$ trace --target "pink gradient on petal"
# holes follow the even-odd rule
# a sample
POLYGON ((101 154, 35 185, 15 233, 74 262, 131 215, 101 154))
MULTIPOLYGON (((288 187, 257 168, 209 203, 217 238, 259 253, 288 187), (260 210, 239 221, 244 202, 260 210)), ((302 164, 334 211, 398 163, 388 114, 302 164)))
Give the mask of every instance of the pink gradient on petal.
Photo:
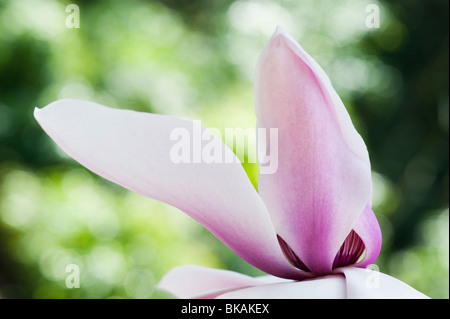
POLYGON ((368 204, 365 209, 361 215, 357 220, 355 224, 353 229, 358 235, 361 239, 364 244, 365 248, 365 255, 363 260, 356 265, 359 267, 366 267, 369 265, 374 263, 378 257, 381 249, 382 240, 382 236, 380 227, 375 215, 368 204))
POLYGON ((41 109, 35 109, 35 117, 46 132, 64 151, 84 166, 101 176, 124 187, 141 194, 164 202, 178 208, 199 222, 244 260, 267 273, 287 278, 303 278, 302 272, 292 267, 284 257, 278 244, 276 234, 264 204, 248 178, 239 161, 228 147, 224 146, 224 151, 229 156, 236 159, 234 163, 174 163, 169 157, 174 143, 170 138, 173 129, 184 128, 194 136, 196 128, 202 133, 206 130, 194 122, 169 116, 109 108, 95 103, 77 100, 59 100, 41 109))
POLYGON ((341 246, 369 199, 371 191, 370 164, 364 142, 354 128, 346 111, 325 74, 311 57, 285 33, 279 28, 259 58, 255 82, 255 109, 257 117, 257 127, 278 128, 278 169, 275 174, 259 176, 259 192, 267 207, 277 232, 307 267, 316 274, 326 274, 331 272, 334 259, 341 246))

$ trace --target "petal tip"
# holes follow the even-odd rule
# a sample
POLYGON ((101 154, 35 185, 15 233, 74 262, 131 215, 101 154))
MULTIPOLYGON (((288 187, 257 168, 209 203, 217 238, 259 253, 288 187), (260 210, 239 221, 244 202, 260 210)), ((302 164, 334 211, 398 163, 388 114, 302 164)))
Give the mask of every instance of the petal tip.
POLYGON ((276 29, 272 37, 272 39, 279 37, 281 37, 285 39, 289 40, 293 42, 295 42, 287 31, 281 25, 277 25, 276 29))
POLYGON ((279 34, 283 34, 287 32, 285 30, 281 25, 277 25, 276 29, 273 36, 275 36, 279 34))
POLYGON ((42 110, 41 108, 35 107, 33 113, 33 114, 35 118, 35 119, 39 121, 40 115, 40 114, 42 110))

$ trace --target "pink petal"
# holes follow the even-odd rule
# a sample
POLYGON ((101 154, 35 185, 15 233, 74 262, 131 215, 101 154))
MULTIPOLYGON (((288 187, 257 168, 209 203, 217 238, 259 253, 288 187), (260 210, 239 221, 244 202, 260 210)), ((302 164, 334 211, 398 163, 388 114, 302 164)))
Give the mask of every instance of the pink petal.
POLYGON ((226 270, 215 269, 191 265, 174 268, 166 274, 157 285, 158 289, 164 290, 181 299, 192 298, 214 298, 224 293, 237 289, 266 284, 265 280, 261 280, 238 273, 226 270))
POLYGON ((328 274, 332 269, 333 261, 341 245, 362 212, 371 195, 370 162, 365 144, 355 129, 345 108, 326 75, 317 63, 289 36, 279 27, 261 55, 258 64, 255 85, 256 114, 259 128, 278 128, 278 170, 273 174, 259 174, 259 192, 269 211, 277 233, 287 244, 298 257, 299 261, 316 274, 328 274))
MULTIPOLYGON (((170 152, 175 142, 170 140, 172 130, 176 128, 185 128, 194 139, 195 130, 205 131, 198 123, 167 116, 108 108, 95 103, 73 100, 62 100, 53 103, 42 109, 35 109, 35 117, 46 132, 64 151, 86 167, 99 175, 124 187, 141 194, 167 203, 180 209, 198 221, 247 262, 268 273, 282 277, 303 277, 302 273, 293 268, 283 256, 265 206, 250 182, 240 163, 229 148, 224 147, 224 153, 236 160, 234 164, 214 163, 174 163, 170 157, 170 152)), ((224 144, 218 138, 214 137, 219 143, 224 144)))
POLYGON ((366 267, 374 263, 378 257, 381 249, 382 240, 382 236, 380 227, 376 218, 372 210, 368 204, 364 211, 359 217, 354 225, 353 230, 356 232, 363 242, 365 247, 365 254, 363 259, 356 265, 359 267, 366 267))
POLYGON ((357 268, 355 267, 338 268, 334 271, 344 274, 346 283, 348 298, 353 299, 425 299, 430 298, 403 282, 395 278, 374 270, 357 268))
POLYGON ((217 299, 339 299, 346 298, 346 289, 345 278, 340 275, 330 275, 308 280, 269 284, 240 289, 219 295, 217 299))

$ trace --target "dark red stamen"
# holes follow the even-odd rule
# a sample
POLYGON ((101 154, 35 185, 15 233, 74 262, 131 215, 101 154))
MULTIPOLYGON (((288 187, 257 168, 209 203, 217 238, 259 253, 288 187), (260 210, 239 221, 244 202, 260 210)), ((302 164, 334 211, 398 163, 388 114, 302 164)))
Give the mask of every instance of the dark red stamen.
POLYGON ((336 268, 354 264, 358 262, 363 255, 365 248, 364 244, 360 237, 352 230, 347 237, 341 247, 334 260, 333 265, 333 269, 336 268))
POLYGON ((294 252, 286 242, 278 235, 277 236, 278 241, 283 253, 290 263, 295 267, 305 271, 310 271, 308 268, 300 259, 294 252))
MULTIPOLYGON (((352 230, 344 241, 335 257, 332 268, 333 269, 340 267, 348 266, 354 264, 358 262, 363 258, 365 251, 365 247, 363 242, 359 236, 352 230)), ((295 253, 291 248, 284 240, 281 236, 277 235, 278 241, 284 255, 293 266, 302 270, 310 272, 309 269, 295 253)))

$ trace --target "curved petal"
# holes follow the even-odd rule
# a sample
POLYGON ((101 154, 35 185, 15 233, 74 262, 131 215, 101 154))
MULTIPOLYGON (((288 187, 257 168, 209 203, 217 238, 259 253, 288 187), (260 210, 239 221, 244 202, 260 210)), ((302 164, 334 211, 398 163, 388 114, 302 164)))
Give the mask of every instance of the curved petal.
POLYGON ((420 292, 403 282, 395 278, 374 270, 357 268, 355 267, 338 268, 334 271, 344 274, 346 283, 348 298, 355 299, 427 299, 429 297, 420 292))
POLYGON ((341 299, 345 298, 350 299, 426 299, 428 297, 403 282, 385 274, 372 270, 353 267, 335 269, 335 274, 302 281, 297 281, 260 285, 246 288, 238 289, 218 295, 217 298, 222 299, 294 299, 341 299))
POLYGON ((229 291, 246 287, 251 287, 265 284, 266 280, 261 280, 238 273, 226 270, 208 268, 192 265, 177 267, 166 273, 156 287, 172 294, 176 297, 181 299, 194 298, 214 298, 229 291))
POLYGON ((365 247, 365 253, 364 258, 356 265, 359 267, 366 267, 374 263, 378 257, 381 249, 382 240, 382 236, 380 227, 378 222, 370 206, 368 204, 363 212, 359 217, 354 225, 353 230, 356 232, 363 242, 365 247))
POLYGON ((234 291, 222 294, 217 297, 219 299, 339 299, 346 298, 346 291, 345 278, 340 275, 331 275, 308 280, 269 284, 235 290, 234 291))
POLYGON ((236 159, 233 163, 175 163, 170 155, 175 142, 171 140, 171 134, 176 130, 187 134, 197 143, 205 129, 198 123, 167 116, 108 108, 95 103, 75 100, 62 100, 53 103, 42 109, 35 109, 35 117, 46 132, 65 152, 92 171, 105 178, 140 194, 162 201, 178 208, 197 220, 237 254, 249 263, 268 273, 283 277, 296 277, 299 272, 290 265, 284 257, 278 245, 276 236, 264 204, 250 182, 240 163, 231 151, 214 135, 215 142, 220 143, 226 156, 236 159))
MULTIPOLYGON (((260 194, 268 209, 276 230, 279 235, 311 271, 317 274, 325 274, 331 271, 334 258, 340 247, 371 196, 371 182, 370 163, 366 147, 362 139, 355 129, 345 108, 326 75, 317 63, 288 35, 279 27, 261 55, 258 63, 255 84, 255 109, 258 128, 278 128, 278 170, 273 174, 260 174, 258 183, 260 194)), ((270 145, 270 140, 263 141, 259 140, 258 144, 273 150, 274 145, 270 145)))

